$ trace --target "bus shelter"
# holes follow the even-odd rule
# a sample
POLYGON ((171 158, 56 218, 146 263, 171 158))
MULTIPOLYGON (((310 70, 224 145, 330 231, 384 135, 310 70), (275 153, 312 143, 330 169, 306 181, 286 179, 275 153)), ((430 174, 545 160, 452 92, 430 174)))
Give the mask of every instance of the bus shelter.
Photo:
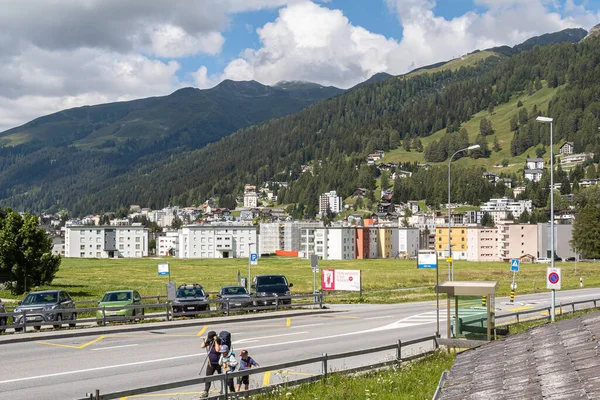
POLYGON ((466 332, 472 332, 476 334, 486 334, 489 342, 491 339, 491 335, 495 322, 495 295, 499 286, 498 282, 488 281, 445 281, 436 286, 436 293, 447 293, 447 338, 456 338, 466 332), (452 304, 454 304, 454 310, 452 310, 452 304), (454 320, 454 327, 451 326, 454 320))

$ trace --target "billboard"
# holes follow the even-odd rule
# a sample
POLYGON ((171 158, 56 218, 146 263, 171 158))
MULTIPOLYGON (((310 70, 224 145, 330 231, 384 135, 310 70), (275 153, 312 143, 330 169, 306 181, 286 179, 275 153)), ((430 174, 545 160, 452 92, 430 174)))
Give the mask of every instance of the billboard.
POLYGON ((322 290, 332 290, 355 291, 361 291, 361 270, 350 270, 328 269, 322 269, 322 290))

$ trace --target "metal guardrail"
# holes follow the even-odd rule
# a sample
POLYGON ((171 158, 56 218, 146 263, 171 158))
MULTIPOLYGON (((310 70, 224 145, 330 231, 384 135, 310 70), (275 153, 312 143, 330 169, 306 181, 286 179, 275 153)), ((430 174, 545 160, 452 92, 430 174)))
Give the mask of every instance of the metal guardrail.
MULTIPOLYGON (((527 310, 522 310, 517 312, 505 314, 497 315, 495 317, 496 321, 499 319, 504 319, 515 318, 517 323, 521 323, 521 316, 531 314, 538 314, 542 312, 548 312, 548 316, 541 316, 537 318, 530 318, 526 320, 529 321, 543 319, 551 319, 551 306, 527 310)), ((559 306, 559 313, 563 315, 563 307, 567 308, 571 308, 571 313, 573 313, 577 310, 584 310, 592 308, 597 308, 597 305, 600 301, 600 299, 591 299, 589 300, 584 300, 565 303, 563 304, 562 302, 555 306, 559 306), (587 304, 592 302, 594 306, 580 308, 576 309, 577 305, 587 304)), ((499 326, 504 326, 511 325, 511 323, 506 323, 499 326)))
POLYGON ((434 335, 426 337, 403 342, 400 340, 395 344, 381 346, 344 353, 332 354, 325 353, 321 356, 315 357, 240 371, 185 380, 146 387, 105 394, 101 394, 98 389, 79 400, 98 400, 119 399, 125 397, 145 394, 177 388, 195 385, 199 385, 209 382, 220 381, 225 392, 221 395, 211 396, 211 398, 225 399, 251 395, 265 390, 269 390, 282 385, 299 384, 314 380, 327 379, 328 374, 342 372, 348 373, 377 368, 390 363, 384 363, 380 362, 359 367, 334 371, 328 371, 328 361, 396 349, 396 358, 392 363, 407 361, 430 354, 438 348, 437 339, 434 335), (303 379, 270 386, 263 388, 232 394, 228 393, 227 380, 243 376, 259 374, 316 363, 321 363, 321 373, 307 379, 303 379), (402 348, 428 342, 433 342, 432 350, 422 352, 410 357, 402 358, 402 348))
MULTIPOLYGON (((258 311, 291 309, 309 306, 318 306, 323 309, 323 294, 305 294, 303 295, 252 297, 246 305, 236 306, 241 302, 237 300, 210 299, 206 301, 178 303, 169 302, 109 307, 94 307, 41 310, 26 310, 0 313, 0 319, 6 317, 8 323, 0 326, 0 330, 11 329, 25 333, 29 327, 39 330, 43 326, 61 327, 66 324, 73 328, 83 324, 94 324, 105 326, 111 322, 126 322, 160 318, 169 321, 179 317, 223 314, 227 316, 236 313, 251 312, 258 311), (186 307, 197 307, 206 306, 208 310, 185 310, 186 307), (115 315, 123 310, 133 310, 130 315, 115 315), (20 321, 20 323, 8 324, 10 317, 13 321, 20 321), (179 312, 172 311, 174 306, 183 310, 179 312), (76 317, 82 314, 88 314, 82 319, 76 317), (75 320, 71 319, 72 314, 75 314, 75 320), (102 316, 97 315, 99 310, 102 316), (57 320, 59 314, 61 319, 57 320), (214 304, 214 309, 210 306, 214 304)), ((84 301, 74 303, 80 305, 99 302, 93 301, 84 301)), ((153 296, 141 298, 160 300, 160 296, 153 296)))

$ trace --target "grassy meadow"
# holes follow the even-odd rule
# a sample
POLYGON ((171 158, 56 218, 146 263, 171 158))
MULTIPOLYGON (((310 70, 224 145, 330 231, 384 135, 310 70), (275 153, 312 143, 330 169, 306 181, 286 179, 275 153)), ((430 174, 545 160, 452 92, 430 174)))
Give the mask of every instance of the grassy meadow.
MULTIPOLYGON (((157 263, 169 262, 171 271, 171 279, 177 283, 199 283, 212 292, 219 290, 220 286, 237 283, 237 270, 243 276, 247 275, 248 259, 182 259, 161 257, 137 259, 86 259, 64 258, 54 282, 39 289, 66 289, 76 300, 99 299, 107 290, 136 289, 144 296, 153 296, 166 293, 165 284, 167 278, 157 274, 157 263)), ((433 290, 436 280, 435 270, 416 269, 416 261, 391 259, 372 259, 366 260, 331 261, 320 260, 320 268, 346 269, 361 269, 363 276, 363 297, 359 298, 357 292, 345 292, 340 296, 330 296, 329 302, 351 302, 390 303, 427 300, 435 297, 433 290)), ((293 285, 292 293, 313 293, 313 274, 308 260, 284 257, 265 257, 260 259, 257 266, 252 266, 252 275, 272 273, 283 273, 293 285)), ((490 280, 500 282, 499 295, 508 295, 512 278, 509 263, 495 262, 476 262, 456 261, 454 270, 455 280, 490 280)), ((597 272, 599 265, 592 263, 577 263, 577 275, 574 272, 575 263, 556 263, 563 271, 563 289, 573 289, 579 287, 579 276, 583 277, 586 287, 600 286, 600 276, 597 272)), ((547 264, 522 265, 516 279, 518 286, 517 294, 547 291, 545 281, 547 264)), ((439 275, 440 282, 446 280, 448 273, 446 261, 440 260, 439 275)), ((0 298, 21 298, 0 290, 0 298)), ((320 275, 317 274, 317 287, 320 287, 320 275)))

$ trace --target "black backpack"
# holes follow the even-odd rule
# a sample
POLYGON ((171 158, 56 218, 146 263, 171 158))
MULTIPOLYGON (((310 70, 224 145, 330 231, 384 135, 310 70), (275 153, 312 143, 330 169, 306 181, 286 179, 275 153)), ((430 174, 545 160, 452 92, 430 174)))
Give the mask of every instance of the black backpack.
POLYGON ((219 334, 219 338, 222 345, 224 344, 228 346, 230 350, 232 349, 231 340, 231 334, 227 331, 221 331, 219 334))

